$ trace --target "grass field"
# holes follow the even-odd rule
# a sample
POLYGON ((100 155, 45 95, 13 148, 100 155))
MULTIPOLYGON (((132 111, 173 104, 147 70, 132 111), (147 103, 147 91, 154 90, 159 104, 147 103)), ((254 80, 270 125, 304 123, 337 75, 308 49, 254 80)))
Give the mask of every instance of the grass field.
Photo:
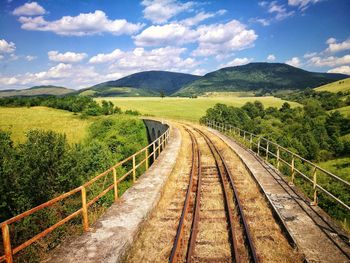
POLYGON ((342 80, 333 82, 319 87, 314 89, 317 91, 327 91, 336 93, 340 91, 345 92, 346 92, 350 91, 350 78, 349 78, 342 80))
MULTIPOLYGON (((205 113, 207 109, 213 106, 217 103, 221 103, 233 106, 239 107, 243 106, 246 102, 258 100, 262 102, 267 107, 272 106, 279 107, 286 101, 275 97, 240 97, 236 96, 218 97, 199 97, 195 99, 185 98, 176 98, 168 97, 164 98, 154 97, 126 98, 107 97, 95 99, 98 101, 105 100, 109 100, 124 110, 130 109, 139 111, 142 115, 149 115, 171 119, 192 121, 197 122, 205 113)), ((288 102, 293 106, 297 106, 299 104, 292 102, 288 102)))
POLYGON ((37 128, 47 130, 52 130, 61 133, 65 133, 69 142, 72 143, 79 142, 86 134, 88 125, 93 121, 92 117, 86 120, 81 119, 72 113, 66 111, 43 107, 21 108, 10 108, 0 107, 0 129, 8 131, 11 131, 13 140, 17 143, 25 141, 25 132, 31 129, 37 128))
POLYGON ((327 170, 331 172, 348 181, 350 181, 350 157, 343 157, 345 158, 340 158, 323 162, 318 163, 318 165, 327 170))
POLYGON ((343 114, 345 116, 349 118, 350 118, 350 106, 346 106, 344 107, 338 108, 334 110, 331 111, 336 111, 336 110, 343 114))

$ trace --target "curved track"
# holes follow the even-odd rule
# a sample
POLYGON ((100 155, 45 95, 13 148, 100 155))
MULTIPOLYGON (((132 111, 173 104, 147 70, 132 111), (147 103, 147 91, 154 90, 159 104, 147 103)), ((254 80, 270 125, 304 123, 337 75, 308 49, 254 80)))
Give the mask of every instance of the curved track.
POLYGON ((258 262, 258 259, 248 225, 246 221, 237 190, 232 179, 232 175, 222 155, 211 139, 204 133, 197 129, 185 128, 190 136, 192 144, 192 164, 190 178, 182 211, 169 262, 236 262, 247 261, 258 262), (202 165, 201 152, 206 147, 207 158, 211 158, 213 165, 208 166, 202 165), (220 233, 214 231, 209 236, 206 232, 212 230, 209 228, 224 229, 224 231, 220 233), (238 244, 237 239, 237 235, 243 236, 244 244, 238 244), (199 144, 194 134, 193 130, 201 137, 202 145, 199 144), (211 206, 207 203, 215 204, 214 209, 207 209, 211 206), (208 246, 216 251, 208 253, 208 246), (224 214, 224 217, 217 216, 224 214))

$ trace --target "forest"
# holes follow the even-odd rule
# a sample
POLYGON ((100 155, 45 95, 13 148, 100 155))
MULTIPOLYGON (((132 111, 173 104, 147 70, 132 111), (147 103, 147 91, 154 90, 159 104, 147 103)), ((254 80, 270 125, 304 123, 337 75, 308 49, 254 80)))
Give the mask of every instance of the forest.
MULTIPOLYGON (((0 98, 0 106, 7 107, 25 107, 44 106, 57 109, 65 110, 76 113, 81 113, 81 117, 85 118, 88 116, 92 116, 109 115, 122 113, 121 109, 113 104, 111 101, 102 100, 100 104, 95 101, 90 97, 72 95, 72 96, 57 97, 53 96, 45 97, 18 97, 0 98)), ((129 111, 124 112, 127 114, 134 115, 139 115, 138 111, 129 111)))

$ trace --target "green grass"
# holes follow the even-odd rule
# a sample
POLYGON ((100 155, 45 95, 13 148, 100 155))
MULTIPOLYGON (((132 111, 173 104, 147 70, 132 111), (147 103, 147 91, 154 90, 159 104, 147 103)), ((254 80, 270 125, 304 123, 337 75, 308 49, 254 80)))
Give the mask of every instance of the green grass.
POLYGON ((335 174, 345 180, 350 181, 350 157, 342 157, 344 158, 339 158, 332 160, 327 161, 318 163, 319 166, 335 174))
MULTIPOLYGON (((97 98, 96 101, 109 100, 119 107, 123 110, 129 109, 138 111, 144 115, 149 115, 171 119, 198 122, 199 118, 203 116, 208 108, 212 107, 217 103, 221 103, 233 106, 239 107, 243 106, 246 102, 258 100, 262 102, 267 107, 272 106, 279 107, 286 101, 275 97, 246 97, 228 96, 226 97, 199 97, 195 99, 185 98, 165 97, 167 98, 153 97, 127 98, 106 97, 102 98, 97 98)), ((297 106, 298 104, 294 102, 288 102, 293 106, 297 106)))
POLYGON ((349 117, 350 117, 350 106, 346 106, 344 107, 338 108, 334 110, 331 111, 338 111, 344 115, 344 116, 349 117))
POLYGON ((95 118, 91 118, 83 120, 78 116, 66 111, 43 107, 39 107, 25 108, 26 107, 14 108, 0 107, 0 129, 12 132, 11 137, 15 143, 19 143, 25 141, 25 133, 30 129, 35 129, 35 128, 47 130, 53 130, 60 133, 65 133, 70 144, 81 141, 85 136, 87 132, 87 128, 94 119, 95 118))
POLYGON ((327 91, 336 93, 340 91, 345 92, 346 92, 350 91, 350 78, 349 78, 342 80, 333 82, 319 87, 315 88, 316 91, 327 91))

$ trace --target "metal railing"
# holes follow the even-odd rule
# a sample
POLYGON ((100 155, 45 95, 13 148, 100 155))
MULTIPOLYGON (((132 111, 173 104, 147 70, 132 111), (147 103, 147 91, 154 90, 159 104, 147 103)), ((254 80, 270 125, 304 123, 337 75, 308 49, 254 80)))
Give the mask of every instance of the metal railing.
POLYGON ((296 176, 299 175, 308 182, 312 184, 313 200, 312 205, 318 205, 318 195, 317 191, 319 190, 347 210, 347 212, 350 212, 350 206, 343 200, 341 200, 328 190, 321 186, 318 182, 318 174, 320 172, 339 183, 344 187, 349 190, 350 186, 349 182, 324 169, 308 160, 278 144, 260 136, 230 125, 208 120, 206 123, 207 126, 230 135, 237 136, 242 139, 245 145, 251 150, 256 152, 259 156, 264 155, 266 163, 272 156, 276 161, 272 163, 277 170, 280 170, 281 164, 285 164, 289 168, 291 176, 291 183, 294 184, 296 176), (311 176, 307 175, 299 169, 298 170, 296 163, 297 161, 308 166, 308 168, 311 172, 311 176))
POLYGON ((136 172, 139 167, 144 164, 145 170, 149 169, 150 157, 153 163, 168 143, 170 135, 170 128, 169 128, 153 142, 127 158, 119 162, 84 184, 72 190, 61 195, 42 204, 27 211, 0 223, 2 235, 4 251, 4 255, 0 256, 0 262, 5 261, 9 263, 13 262, 13 256, 17 253, 45 236, 60 226, 81 214, 82 216, 82 223, 84 232, 89 230, 88 208, 111 190, 114 189, 114 201, 118 201, 118 184, 125 180, 128 176, 132 175, 134 184, 136 181, 136 172), (71 214, 33 237, 15 248, 12 248, 10 234, 9 225, 33 214, 38 211, 51 206, 60 201, 69 197, 79 192, 81 195, 81 208, 71 214), (106 188, 96 196, 89 201, 87 200, 86 189, 98 180, 112 175, 113 179, 113 183, 106 188), (121 167, 129 161, 132 163, 131 169, 118 178, 116 168, 121 167), (143 159, 137 163, 136 162, 138 156, 138 160, 143 155, 145 155, 143 159))

